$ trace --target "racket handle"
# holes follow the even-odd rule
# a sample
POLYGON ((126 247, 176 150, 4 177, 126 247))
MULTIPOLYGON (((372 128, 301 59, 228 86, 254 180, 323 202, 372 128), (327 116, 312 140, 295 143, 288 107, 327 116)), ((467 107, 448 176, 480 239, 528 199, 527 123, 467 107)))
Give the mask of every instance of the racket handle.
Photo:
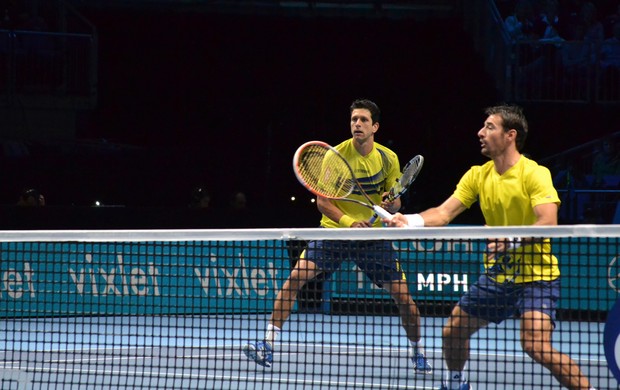
MULTIPOLYGON (((392 214, 387 211, 381 207, 376 205, 372 207, 375 212, 375 216, 376 214, 378 217, 390 219, 392 218, 392 214)), ((372 221, 373 218, 376 219, 374 215, 372 219, 371 217, 371 221, 373 222, 375 221, 372 221)))
MULTIPOLYGON (((384 198, 383 196, 383 201, 387 201, 391 202, 395 200, 394 193, 393 195, 393 190, 390 190, 388 194, 384 198)), ((375 207, 380 209, 385 213, 384 216, 382 214, 382 218, 391 218, 392 215, 384 209, 379 206, 374 206, 373 208, 375 207)), ((369 221, 372 224, 376 221, 379 216, 379 214, 375 208, 375 212, 369 221)))

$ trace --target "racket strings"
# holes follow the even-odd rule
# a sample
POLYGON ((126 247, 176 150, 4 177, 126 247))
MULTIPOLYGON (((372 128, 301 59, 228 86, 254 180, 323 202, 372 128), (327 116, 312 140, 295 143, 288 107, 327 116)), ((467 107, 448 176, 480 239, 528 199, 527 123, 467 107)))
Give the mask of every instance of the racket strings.
POLYGON ((309 145, 302 153, 299 160, 299 167, 298 171, 306 185, 316 192, 326 197, 339 198, 348 196, 354 190, 355 182, 346 163, 340 156, 330 152, 329 149, 319 145, 309 145))
POLYGON ((401 183, 405 183, 410 184, 411 181, 413 181, 421 169, 423 164, 423 160, 422 156, 417 156, 419 157, 411 162, 405 167, 404 172, 401 178, 401 183))
POLYGON ((403 169, 403 172, 400 178, 396 179, 396 180, 385 199, 389 201, 394 201, 398 197, 404 193, 415 179, 420 171, 424 162, 424 158, 420 155, 418 155, 408 162, 403 169))
POLYGON ((420 171, 422 167, 424 159, 421 155, 416 158, 407 164, 399 181, 399 185, 405 188, 409 186, 415 179, 420 171))

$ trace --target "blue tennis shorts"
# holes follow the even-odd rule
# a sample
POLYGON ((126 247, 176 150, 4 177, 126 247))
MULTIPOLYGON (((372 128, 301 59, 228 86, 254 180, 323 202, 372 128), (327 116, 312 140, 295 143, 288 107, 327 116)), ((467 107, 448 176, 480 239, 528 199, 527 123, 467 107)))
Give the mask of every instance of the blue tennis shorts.
POLYGON ((458 304, 467 314, 498 324, 509 318, 519 317, 526 312, 531 311, 542 312, 550 316, 551 320, 555 321, 557 302, 560 296, 560 278, 553 281, 541 281, 519 284, 510 283, 502 284, 497 283, 487 275, 482 275, 460 299, 458 304))
POLYGON ((347 260, 355 263, 368 277, 371 281, 379 286, 384 282, 405 279, 405 276, 402 270, 391 242, 379 240, 377 241, 353 241, 331 240, 317 240, 315 241, 310 241, 302 257, 307 260, 313 262, 323 271, 330 274, 339 269, 342 263, 347 260))

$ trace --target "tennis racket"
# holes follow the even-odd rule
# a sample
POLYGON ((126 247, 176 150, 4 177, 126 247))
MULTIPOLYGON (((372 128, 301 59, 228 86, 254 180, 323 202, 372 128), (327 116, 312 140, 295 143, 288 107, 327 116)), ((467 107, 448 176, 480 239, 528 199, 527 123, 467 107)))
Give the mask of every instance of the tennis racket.
MULTIPOLYGON (((403 168, 401 176, 394 184, 382 200, 391 202, 400 197, 407 191, 409 187, 417 177, 422 168, 424 161, 424 157, 421 155, 417 155, 409 161, 403 168)), ((378 214, 374 214, 369 223, 374 223, 378 216, 378 214)))
POLYGON ((383 218, 391 218, 391 214, 380 206, 375 205, 363 189, 346 159, 333 147, 322 141, 310 141, 300 146, 294 154, 293 167, 296 177, 303 186, 316 195, 335 200, 350 201, 372 209, 375 213, 383 218), (356 189, 363 195, 367 202, 360 201, 349 197, 356 189))

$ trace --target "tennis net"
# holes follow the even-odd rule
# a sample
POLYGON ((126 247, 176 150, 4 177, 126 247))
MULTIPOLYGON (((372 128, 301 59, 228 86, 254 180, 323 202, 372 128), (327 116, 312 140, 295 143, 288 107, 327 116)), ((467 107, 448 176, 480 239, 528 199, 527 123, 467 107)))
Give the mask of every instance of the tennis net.
MULTIPOLYGON (((447 373, 442 350, 442 335, 447 318, 460 298, 470 290, 480 275, 491 272, 481 262, 489 240, 511 237, 547 238, 562 272, 552 344, 556 349, 571 357, 596 389, 618 389, 620 353, 620 276, 619 253, 620 227, 612 225, 575 225, 552 227, 509 227, 487 228, 464 226, 416 229, 278 229, 71 231, 0 231, 0 389, 438 389, 447 373), (244 354, 263 356, 255 343, 264 340, 278 294, 283 288, 300 253, 316 240, 325 240, 348 252, 339 268, 328 275, 321 273, 301 288, 290 314, 274 342, 271 368, 257 363, 244 354), (399 308, 387 292, 376 286, 360 269, 369 255, 387 247, 373 245, 373 240, 390 243, 386 250, 395 251, 407 279, 407 287, 420 312, 420 329, 425 357, 433 372, 416 374, 411 357, 413 349, 402 324, 399 308)), ((512 316, 499 324, 491 324, 472 335, 465 374, 474 389, 519 389, 562 388, 557 379, 522 350, 519 320, 512 316)), ((514 259, 527 253, 528 244, 511 255, 514 259)))

